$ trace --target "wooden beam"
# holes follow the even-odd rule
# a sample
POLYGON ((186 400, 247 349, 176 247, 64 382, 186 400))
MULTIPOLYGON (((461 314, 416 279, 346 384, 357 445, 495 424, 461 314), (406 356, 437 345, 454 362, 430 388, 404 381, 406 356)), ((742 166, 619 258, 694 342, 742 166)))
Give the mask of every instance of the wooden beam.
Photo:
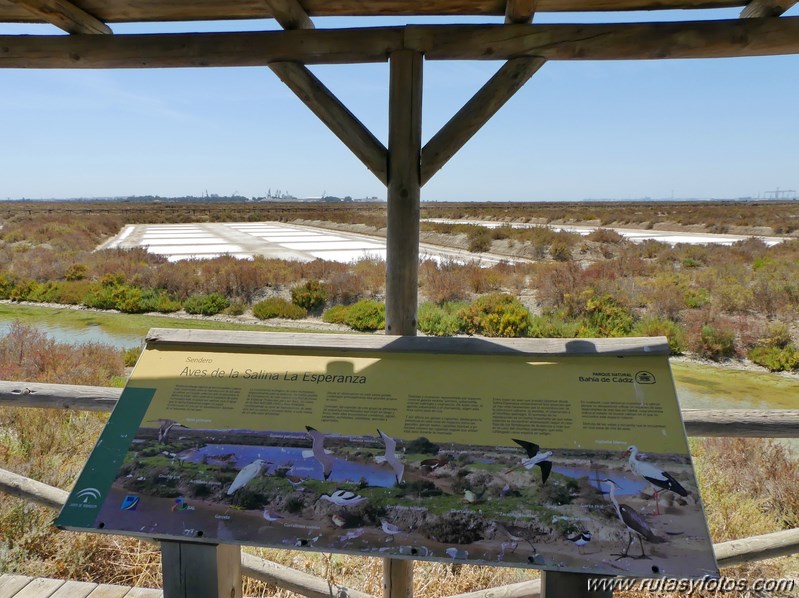
POLYGON ((271 64, 270 68, 280 79, 363 163, 383 184, 387 184, 387 151, 384 145, 338 100, 334 94, 305 67, 299 64, 286 62, 271 64))
POLYGON ((35 503, 45 507, 58 510, 62 508, 68 497, 69 493, 59 488, 51 486, 35 480, 25 477, 4 469, 0 469, 0 491, 35 503))
POLYGON ((164 598, 242 598, 241 557, 240 545, 220 545, 186 542, 162 541, 161 546, 164 598))
MULTIPOLYGON (((255 19, 273 16, 265 8, 264 0, 241 0, 188 2, 184 0, 137 0, 133 2, 111 2, 107 0, 80 0, 81 6, 109 23, 120 22, 133 22, 255 19)), ((382 0, 371 2, 363 0, 302 0, 302 5, 311 17, 334 16, 342 17, 365 16, 462 16, 467 15, 504 16, 507 2, 499 0, 382 0)), ((659 0, 655 3, 651 0, 539 0, 536 12, 564 12, 654 10, 741 7, 746 0, 659 0)), ((15 22, 36 22, 35 18, 22 8, 3 0, 0 4, 0 21, 15 22)))
MULTIPOLYGON (((338 99, 306 66, 296 63, 287 62, 270 64, 270 68, 281 80, 364 164, 383 184, 387 184, 387 149, 338 99)), ((297 0, 266 0, 279 24, 286 29, 314 29, 314 24, 297 0)))
POLYGON ((753 0, 744 7, 740 14, 740 18, 749 18, 776 17, 780 16, 797 3, 797 0, 753 0))
POLYGON ((799 551, 799 529, 790 529, 762 535, 729 541, 713 545, 719 567, 724 567, 795 554, 799 551))
POLYGON ((394 51, 408 49, 422 52, 428 60, 504 60, 521 56, 536 56, 552 60, 616 60, 705 58, 799 54, 799 17, 783 17, 778 19, 744 19, 684 22, 565 25, 438 25, 377 28, 256 32, 93 36, 0 36, 0 68, 149 68, 235 66, 263 66, 277 62, 297 62, 309 64, 333 64, 383 62, 394 51))
POLYGON ((315 27, 308 14, 298 0, 264 0, 270 10, 272 15, 283 28, 288 30, 299 29, 314 29, 315 27))
POLYGON ((456 154, 459 150, 530 78, 545 63, 545 59, 534 57, 522 57, 509 60, 427 143, 422 150, 421 185, 425 185, 442 166, 456 154))
POLYGON ((112 29, 96 17, 70 2, 66 0, 12 0, 18 4, 23 6, 33 14, 71 34, 113 34, 112 29))
POLYGON ((799 410, 742 410, 736 409, 726 410, 722 409, 710 410, 688 409, 681 411, 688 436, 784 438, 792 438, 799 437, 799 410))
POLYGON ((530 23, 533 18, 538 0, 507 0, 505 10, 505 23, 509 24, 530 23))

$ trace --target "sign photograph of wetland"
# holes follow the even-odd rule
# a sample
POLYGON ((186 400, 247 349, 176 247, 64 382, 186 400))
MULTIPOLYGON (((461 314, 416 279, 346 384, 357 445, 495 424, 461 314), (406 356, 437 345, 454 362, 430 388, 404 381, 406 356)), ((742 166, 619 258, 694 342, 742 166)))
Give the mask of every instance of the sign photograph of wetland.
POLYGON ((113 415, 57 522, 60 527, 154 537, 432 560, 638 576, 700 577, 718 575, 666 356, 623 356, 435 355, 420 353, 363 353, 316 349, 283 354, 265 349, 168 345, 146 348, 113 415))

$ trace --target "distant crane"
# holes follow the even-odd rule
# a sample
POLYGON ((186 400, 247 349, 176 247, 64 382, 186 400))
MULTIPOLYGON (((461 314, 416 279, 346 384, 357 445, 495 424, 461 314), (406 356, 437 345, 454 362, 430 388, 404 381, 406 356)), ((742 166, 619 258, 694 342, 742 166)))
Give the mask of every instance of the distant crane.
POLYGON ((782 190, 778 187, 774 190, 770 191, 765 191, 764 194, 767 197, 771 195, 775 200, 780 199, 797 199, 796 190, 792 190, 788 189, 782 190))

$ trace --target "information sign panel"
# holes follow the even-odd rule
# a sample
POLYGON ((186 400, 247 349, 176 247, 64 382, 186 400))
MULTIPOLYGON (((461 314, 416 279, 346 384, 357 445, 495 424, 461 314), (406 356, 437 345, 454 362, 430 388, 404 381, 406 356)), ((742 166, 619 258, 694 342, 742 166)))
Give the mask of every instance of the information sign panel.
POLYGON ((668 362, 666 343, 651 339, 547 341, 235 333, 154 330, 106 428, 57 521, 60 527, 160 538, 232 543, 605 574, 694 577, 718 575, 668 362))

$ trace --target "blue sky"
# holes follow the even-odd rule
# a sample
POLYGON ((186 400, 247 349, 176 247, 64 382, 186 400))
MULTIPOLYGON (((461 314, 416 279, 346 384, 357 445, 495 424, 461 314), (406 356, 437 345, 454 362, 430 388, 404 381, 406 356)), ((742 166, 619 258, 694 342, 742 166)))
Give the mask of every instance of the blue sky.
MULTIPOLYGON (((514 200, 578 200, 588 198, 689 198, 758 196, 775 188, 799 190, 799 56, 734 59, 547 63, 526 85, 421 191, 423 201, 514 200)), ((98 197, 155 194, 165 196, 211 193, 259 196, 278 189, 300 196, 340 195, 385 197, 385 189, 267 68, 227 69, 65 70, 0 69, 0 198, 98 197)), ((427 140, 501 65, 496 62, 430 62, 425 63, 423 135, 427 140)), ((387 64, 311 68, 378 137, 387 143, 387 64)), ((273 20, 216 24, 112 25, 116 33, 140 32, 275 29, 273 20)), ((609 15, 631 21, 736 17, 739 9, 706 12, 609 15)), ((610 19, 607 15, 540 15, 535 22, 593 22, 610 19)), ((0 25, 0 34, 58 34, 52 26, 0 25)), ((317 27, 364 25, 364 20, 316 19, 317 27)), ((799 5, 786 14, 799 15, 799 5)))

